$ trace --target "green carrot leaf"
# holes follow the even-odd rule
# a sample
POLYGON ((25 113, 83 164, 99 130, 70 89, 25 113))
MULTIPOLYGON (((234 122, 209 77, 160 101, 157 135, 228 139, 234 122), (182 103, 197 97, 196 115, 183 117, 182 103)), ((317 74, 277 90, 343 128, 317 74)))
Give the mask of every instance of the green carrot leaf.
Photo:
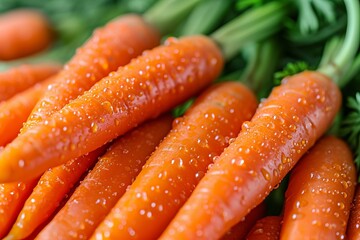
POLYGON ((349 97, 347 102, 347 106, 349 110, 349 112, 346 116, 342 124, 342 136, 344 136, 350 145, 354 152, 355 156, 355 163, 357 167, 358 171, 360 168, 360 92, 356 92, 355 97, 349 97))
POLYGON ((275 85, 279 85, 280 84, 282 79, 288 76, 290 76, 298 73, 303 71, 312 69, 307 63, 303 61, 298 61, 300 62, 290 62, 285 66, 283 70, 279 71, 274 74, 274 81, 275 85))

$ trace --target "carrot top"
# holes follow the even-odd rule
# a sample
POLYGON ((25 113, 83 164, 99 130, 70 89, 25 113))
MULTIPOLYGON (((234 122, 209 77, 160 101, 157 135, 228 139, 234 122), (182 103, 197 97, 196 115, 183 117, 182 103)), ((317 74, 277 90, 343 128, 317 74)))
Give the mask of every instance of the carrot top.
POLYGON ((342 85, 343 78, 350 67, 353 60, 359 47, 360 35, 360 30, 359 26, 360 18, 360 8, 358 0, 344 0, 345 5, 347 10, 347 27, 345 36, 342 45, 338 46, 335 53, 330 57, 326 63, 317 70, 334 79, 332 80, 339 85, 342 85))

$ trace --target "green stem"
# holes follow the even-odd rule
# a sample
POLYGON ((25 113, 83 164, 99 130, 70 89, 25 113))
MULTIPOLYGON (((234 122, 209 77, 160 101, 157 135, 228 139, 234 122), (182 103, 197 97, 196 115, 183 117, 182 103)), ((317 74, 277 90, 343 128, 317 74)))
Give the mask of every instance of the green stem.
POLYGON ((250 10, 226 24, 211 35, 211 36, 220 46, 222 48, 225 59, 230 59, 247 43, 261 40, 270 36, 276 32, 281 28, 281 23, 288 11, 288 4, 281 2, 272 2, 263 6, 256 8, 250 10))
POLYGON ((343 43, 343 38, 338 36, 334 36, 336 37, 332 37, 329 41, 326 42, 324 50, 319 64, 319 68, 325 67, 326 65, 330 64, 335 55, 337 54, 339 50, 343 43))
POLYGON ((333 79, 338 85, 342 85, 340 82, 342 78, 348 69, 352 60, 356 54, 356 52, 359 46, 359 40, 360 30, 359 26, 360 18, 360 8, 358 0, 344 0, 347 12, 347 27, 343 45, 336 55, 334 57, 330 63, 323 67, 317 70, 327 75, 333 79))
POLYGON ((315 32, 306 34, 307 35, 291 32, 287 37, 291 43, 298 47, 301 46, 306 46, 323 42, 330 37, 345 29, 346 25, 346 16, 341 16, 337 21, 326 27, 322 28, 315 32))
POLYGON ((266 96, 270 90, 272 86, 273 75, 275 71, 278 62, 280 58, 280 52, 279 47, 274 38, 258 43, 254 44, 252 50, 252 54, 244 72, 240 78, 240 81, 244 82, 245 84, 255 92, 260 99, 266 96))
POLYGON ((196 4, 203 0, 162 0, 157 3, 143 14, 144 17, 150 24, 158 29, 162 35, 167 34, 174 30, 181 21, 186 17, 196 4))
POLYGON ((207 34, 212 31, 216 26, 225 13, 229 8, 231 4, 231 1, 213 0, 206 0, 208 1, 203 1, 197 5, 190 15, 186 20, 180 32, 180 35, 207 34))
POLYGON ((352 63, 349 70, 347 71, 343 77, 342 78, 340 83, 339 81, 339 85, 341 88, 347 85, 356 75, 360 73, 360 55, 358 55, 352 63))

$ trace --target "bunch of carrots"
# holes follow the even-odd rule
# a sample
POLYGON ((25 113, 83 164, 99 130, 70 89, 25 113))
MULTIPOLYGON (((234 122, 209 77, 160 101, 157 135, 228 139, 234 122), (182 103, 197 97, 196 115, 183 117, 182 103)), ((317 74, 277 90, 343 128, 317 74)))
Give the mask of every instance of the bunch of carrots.
POLYGON ((290 2, 284 0, 250 1, 189 0, 147 0, 136 8, 126 1, 94 1, 90 15, 73 12, 78 6, 68 1, 70 12, 61 14, 74 19, 65 24, 45 5, 35 9, 23 4, 5 6, 0 16, 0 81, 0 238, 8 240, 23 239, 275 239, 360 239, 360 190, 357 184, 360 164, 360 91, 357 80, 360 69, 360 5, 358 0, 328 1, 297 0, 290 2), (82 26, 90 19, 94 22, 91 35, 83 34, 89 30, 82 26), (64 39, 77 39, 66 46, 64 39), (86 42, 78 43, 86 35, 86 42))

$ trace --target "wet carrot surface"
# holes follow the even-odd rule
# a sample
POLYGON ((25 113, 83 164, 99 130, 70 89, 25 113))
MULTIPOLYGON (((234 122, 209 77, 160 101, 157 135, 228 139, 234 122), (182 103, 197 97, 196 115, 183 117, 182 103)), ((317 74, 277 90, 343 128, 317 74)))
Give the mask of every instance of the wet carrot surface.
POLYGON ((348 222, 347 232, 347 236, 349 240, 360 240, 360 187, 358 183, 353 203, 353 205, 351 209, 350 216, 348 222))
POLYGON ((280 239, 345 239, 346 226, 349 218, 350 208, 354 194, 356 181, 356 170, 353 161, 352 153, 346 143, 341 140, 334 137, 325 137, 319 141, 295 167, 291 174, 289 184, 286 193, 285 209, 280 239))
POLYGON ((116 18, 103 27, 96 29, 93 34, 86 43, 77 50, 76 53, 59 74, 57 80, 50 86, 34 109, 26 125, 26 129, 42 121, 64 106, 71 100, 81 94, 111 72, 116 70, 120 66, 126 65, 133 58, 141 54, 144 50, 152 48, 156 46, 160 43, 160 36, 156 29, 147 24, 140 16, 130 14, 116 18))
POLYGON ((75 158, 95 149, 118 136, 123 134, 144 121, 155 117, 168 110, 197 93, 216 78, 222 70, 223 60, 220 51, 210 38, 203 36, 193 36, 177 40, 171 39, 164 45, 147 52, 124 67, 104 78, 81 96, 70 103, 49 118, 42 124, 31 129, 18 136, 14 141, 7 145, 0 154, 0 182, 12 181, 37 176, 47 169, 61 164, 68 159, 75 158))
POLYGON ((259 205, 253 209, 239 222, 235 225, 226 233, 221 237, 221 240, 233 240, 244 239, 247 235, 256 222, 264 216, 266 212, 266 207, 264 202, 259 205))
POLYGON ((273 89, 269 97, 261 103, 252 120, 244 123, 241 133, 222 154, 198 185, 191 196, 168 227, 161 239, 216 239, 220 237, 233 225, 245 216, 251 209, 262 201, 269 193, 284 177, 300 158, 315 142, 325 131, 331 123, 340 106, 341 96, 338 87, 325 76, 316 72, 303 72, 284 79, 281 85, 273 89))
POLYGON ((4 237, 10 229, 12 225, 19 213, 23 205, 27 198, 30 194, 33 188, 37 184, 37 179, 35 180, 30 180, 26 182, 20 182, 0 184, 0 238, 4 237))
POLYGON ((98 157, 105 151, 104 146, 84 156, 69 161, 63 165, 47 170, 42 176, 23 206, 19 215, 7 237, 8 240, 13 239, 22 239, 30 235, 34 230, 48 219, 54 212, 73 186, 80 178, 96 161, 98 157))
POLYGON ((204 175, 208 167, 217 157, 229 143, 230 139, 236 137, 241 128, 241 123, 251 118, 257 106, 256 98, 248 89, 241 84, 233 82, 214 85, 200 96, 182 118, 178 119, 174 122, 174 127, 170 133, 159 146, 149 159, 136 179, 129 189, 115 206, 111 212, 98 227, 91 239, 156 239, 164 229, 189 196, 197 184, 204 175))
MULTIPOLYGON (((279 238, 281 226, 282 217, 280 216, 268 216, 266 217, 261 219, 257 221, 246 238, 248 240, 278 240, 279 238)), ((293 238, 288 238, 291 239, 293 238)))
POLYGON ((17 94, 11 98, 6 101, 0 103, 0 146, 4 146, 8 143, 12 141, 19 133, 24 123, 27 119, 37 102, 41 97, 47 86, 53 82, 54 77, 50 77, 49 79, 37 84, 22 92, 17 94))
POLYGON ((88 239, 91 235, 97 226, 121 197, 140 171, 143 165, 159 143, 171 129, 172 118, 168 115, 144 124, 115 141, 106 152, 99 160, 93 169, 80 184, 65 205, 45 228, 40 233, 36 239, 88 239))
POLYGON ((25 90, 37 83, 38 83, 55 74, 61 69, 60 65, 52 64, 36 64, 32 65, 21 65, 0 73, 0 102, 4 101, 25 90))

